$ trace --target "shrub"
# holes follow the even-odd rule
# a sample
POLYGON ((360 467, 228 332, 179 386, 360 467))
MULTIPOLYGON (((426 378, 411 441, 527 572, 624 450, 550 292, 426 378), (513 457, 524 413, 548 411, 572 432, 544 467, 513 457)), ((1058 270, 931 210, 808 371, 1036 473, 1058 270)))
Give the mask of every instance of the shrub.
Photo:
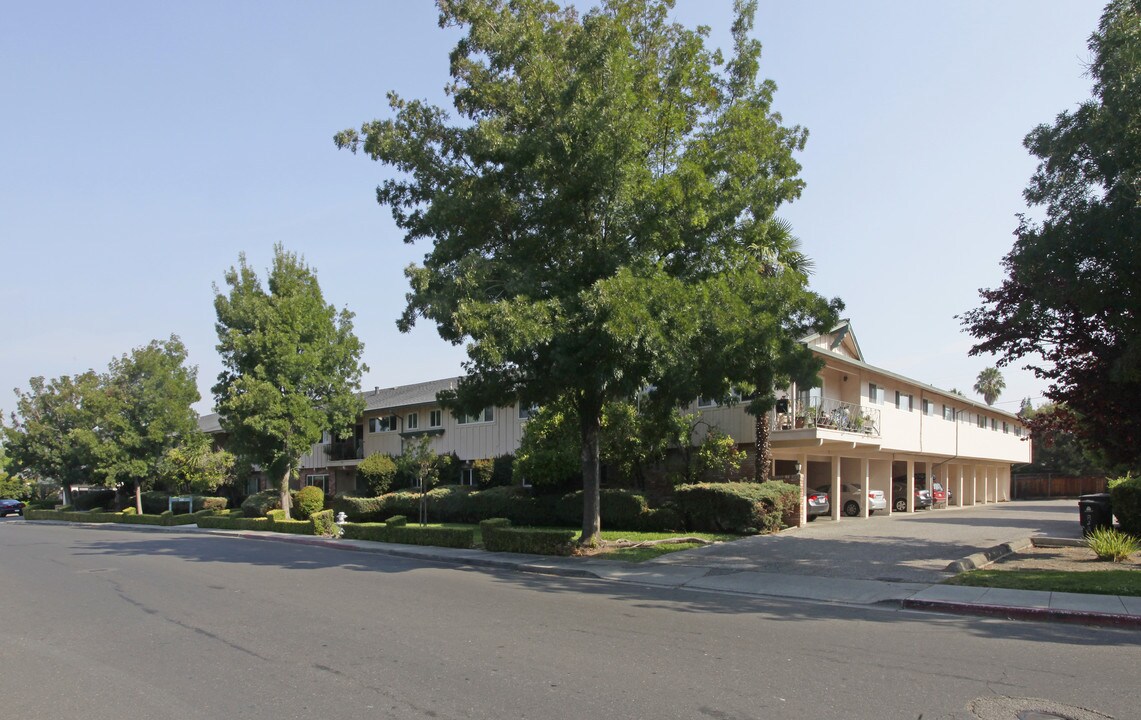
POLYGON ((347 495, 337 495, 331 503, 334 514, 343 512, 349 522, 359 523, 364 522, 377 522, 383 519, 381 513, 386 504, 382 497, 358 497, 347 495))
POLYGON ((384 524, 388 527, 402 527, 407 525, 407 518, 402 515, 396 515, 387 519, 384 524))
POLYGON ((558 518, 555 508, 557 498, 545 496, 533 497, 527 488, 515 487, 495 487, 470 494, 471 508, 475 518, 506 518, 518 525, 558 525, 558 518))
POLYGON ((253 518, 238 516, 204 515, 198 518, 197 523, 200 528, 228 529, 233 530, 269 530, 269 519, 265 517, 253 518))
POLYGON ((780 529, 785 519, 794 512, 799 499, 799 486, 776 481, 761 483, 702 483, 680 486, 676 491, 676 501, 690 531, 746 533, 760 531, 772 532, 780 529))
POLYGON ((471 528, 455 528, 404 526, 394 526, 372 523, 360 524, 350 523, 343 526, 343 537, 349 539, 365 540, 383 542, 468 549, 475 546, 475 530, 471 528))
POLYGON ((324 509, 325 501, 325 496, 321 488, 312 485, 301 488, 294 497, 294 511, 295 519, 302 520, 308 520, 311 515, 324 509))
POLYGON ((100 489, 79 493, 75 493, 73 497, 73 506, 75 511, 88 511, 96 509, 105 509, 110 507, 114 503, 116 494, 114 490, 110 489, 100 489))
POLYGON ((677 509, 671 507, 651 508, 640 517, 637 529, 644 532, 668 532, 681 531, 685 528, 684 518, 677 509))
POLYGON ((474 490, 467 486, 451 485, 434 488, 427 493, 428 511, 430 518, 437 522, 451 522, 464 523, 475 522, 482 518, 476 517, 470 498, 474 490))
MULTIPOLYGON (((628 490, 612 489, 602 489, 600 493, 600 518, 603 529, 642 530, 643 516, 650 511, 648 503, 643 495, 628 490)), ((579 490, 565 495, 555 501, 559 524, 582 525, 583 515, 583 491, 579 490)))
POLYGON ((492 467, 489 481, 491 486, 508 486, 513 484, 513 471, 515 458, 513 454, 508 454, 495 457, 492 462, 492 467))
POLYGON ((1141 476, 1135 476, 1128 474, 1123 477, 1109 480, 1108 486, 1113 513, 1116 517, 1121 527, 1126 533, 1141 536, 1141 476))
POLYGON ((1135 537, 1112 528, 1095 528, 1086 538, 1087 545, 1097 556, 1101 560, 1108 560, 1114 562, 1121 562, 1127 559, 1141 548, 1141 542, 1135 537))
POLYGON ((569 555, 572 551, 575 531, 571 530, 511 527, 509 521, 504 518, 496 518, 481 522, 480 527, 484 548, 489 551, 553 555, 569 555))
POLYGON ((280 490, 271 488, 266 490, 260 491, 249 496, 241 505, 241 509, 246 517, 257 518, 263 518, 269 510, 276 509, 280 509, 280 490))
POLYGON ((381 453, 374 453, 363 460, 357 467, 357 478, 358 488, 363 487, 369 493, 373 495, 381 495, 390 491, 397 474, 397 465, 391 456, 381 453))
POLYGON ((335 537, 339 534, 339 528, 335 522, 333 511, 331 509, 321 511, 313 514, 310 518, 313 534, 318 536, 335 537))
POLYGON ((123 508, 122 513, 125 515, 135 515, 138 513, 134 507, 123 508))

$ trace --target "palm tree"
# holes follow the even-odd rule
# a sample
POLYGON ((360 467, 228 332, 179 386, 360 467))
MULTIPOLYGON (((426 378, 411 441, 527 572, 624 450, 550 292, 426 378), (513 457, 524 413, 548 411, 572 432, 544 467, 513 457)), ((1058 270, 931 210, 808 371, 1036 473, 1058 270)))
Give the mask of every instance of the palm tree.
MULTIPOLYGON (((766 225, 760 240, 747 246, 758 264, 758 272, 767 277, 774 277, 787 273, 798 273, 804 276, 811 274, 814 268, 814 262, 801 251, 800 240, 792 234, 791 224, 780 218, 773 218, 766 225)), ((755 412, 755 437, 754 478, 758 483, 767 479, 769 469, 772 465, 772 455, 770 439, 767 408, 764 412, 755 412)), ((770 377, 757 377, 757 392, 770 392, 771 388, 760 385, 767 382, 771 385, 770 377)))
POLYGON ((973 389, 978 393, 982 395, 987 405, 993 405, 1002 392, 1005 388, 1005 382, 997 368, 992 367, 983 369, 979 374, 973 389))

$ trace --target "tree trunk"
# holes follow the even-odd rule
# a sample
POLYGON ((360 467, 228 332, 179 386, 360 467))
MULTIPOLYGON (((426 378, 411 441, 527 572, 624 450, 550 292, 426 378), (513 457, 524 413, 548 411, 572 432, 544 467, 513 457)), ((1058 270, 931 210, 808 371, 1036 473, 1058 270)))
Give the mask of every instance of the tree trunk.
POLYGON ((754 476, 756 482, 763 482, 769 478, 769 473, 772 463, 772 456, 770 438, 770 430, 768 422, 768 412, 756 415, 755 424, 755 471, 754 476))
POLYGON ((281 506, 284 511, 284 519, 291 519, 290 506, 291 506, 290 495, 290 487, 289 489, 292 467, 291 463, 286 466, 280 481, 280 498, 281 506))
POLYGON ((599 438, 601 419, 601 408, 588 409, 584 407, 580 411, 582 447, 581 453, 583 482, 583 521, 582 534, 578 541, 581 546, 594 546, 599 541, 600 525, 600 461, 599 438))
POLYGON ((141 485, 137 478, 134 482, 135 507, 137 515, 142 515, 143 511, 141 499, 141 485))

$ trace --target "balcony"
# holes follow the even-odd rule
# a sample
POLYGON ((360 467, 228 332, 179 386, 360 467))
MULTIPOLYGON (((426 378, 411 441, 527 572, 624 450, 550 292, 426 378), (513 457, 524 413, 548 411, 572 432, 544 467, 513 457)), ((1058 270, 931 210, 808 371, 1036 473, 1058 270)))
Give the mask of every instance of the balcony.
POLYGON ((328 443, 323 446, 330 462, 336 462, 349 461, 363 459, 364 455, 363 441, 355 439, 347 440, 328 443))
POLYGON ((876 438, 880 437, 880 409, 826 398, 811 398, 811 402, 807 405, 795 408, 795 412, 773 414, 773 431, 801 430, 805 429, 824 430, 857 434, 876 438))

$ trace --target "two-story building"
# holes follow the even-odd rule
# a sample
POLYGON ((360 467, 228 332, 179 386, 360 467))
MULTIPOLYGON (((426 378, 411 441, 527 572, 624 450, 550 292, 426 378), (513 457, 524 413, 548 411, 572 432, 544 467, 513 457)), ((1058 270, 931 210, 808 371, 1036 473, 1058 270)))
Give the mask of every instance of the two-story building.
MULTIPOLYGON (((1018 416, 866 363, 849 322, 845 321, 828 333, 803 339, 824 363, 819 387, 787 389, 767 418, 774 461, 771 474, 789 479, 801 475, 802 487, 828 489, 834 519, 842 517, 842 487, 882 491, 889 500, 889 513, 897 507, 913 512, 916 482, 930 489, 936 481, 949 491, 948 505, 965 506, 1009 500, 1011 465, 1030 462, 1030 441, 1018 416)), ((334 441, 327 437, 302 459, 298 485, 318 485, 328 493, 356 490, 355 468, 362 459, 374 453, 400 454, 407 439, 427 435, 437 454, 454 454, 465 463, 463 482, 472 483, 471 462, 513 453, 518 449, 530 408, 515 406, 486 408, 475 415, 456 417, 435 400, 439 391, 455 387, 458 377, 363 392, 365 407, 350 440, 334 441)), ((723 406, 699 398, 690 408, 700 414, 705 428, 718 427, 751 453, 755 436, 755 420, 740 403, 723 406)), ((216 415, 202 418, 203 427, 218 428, 216 415)), ((869 503, 861 502, 858 515, 867 517, 869 503)))

